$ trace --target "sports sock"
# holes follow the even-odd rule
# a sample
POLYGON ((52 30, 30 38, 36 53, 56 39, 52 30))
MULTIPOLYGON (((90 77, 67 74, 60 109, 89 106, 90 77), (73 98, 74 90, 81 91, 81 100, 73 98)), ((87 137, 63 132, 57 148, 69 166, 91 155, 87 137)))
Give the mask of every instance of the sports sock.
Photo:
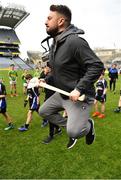
POLYGON ((27 128, 28 130, 29 124, 25 124, 25 128, 27 128))
POLYGON ((8 126, 11 126, 12 125, 11 121, 9 124, 8 122, 8 126))

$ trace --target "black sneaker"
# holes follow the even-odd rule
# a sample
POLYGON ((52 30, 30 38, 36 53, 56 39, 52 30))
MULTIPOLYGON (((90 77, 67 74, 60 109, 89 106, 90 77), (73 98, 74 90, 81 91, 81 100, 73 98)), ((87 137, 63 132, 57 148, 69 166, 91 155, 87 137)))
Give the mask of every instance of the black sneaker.
POLYGON ((62 134, 62 130, 59 128, 60 129, 56 129, 54 133, 54 135, 58 134, 58 135, 62 134))
POLYGON ((53 140, 53 137, 52 136, 48 136, 45 140, 41 141, 43 142, 41 143, 48 144, 53 140))
POLYGON ((47 120, 43 120, 42 124, 41 125, 42 128, 46 127, 48 125, 48 121, 47 120))
POLYGON ((92 119, 87 120, 90 122, 91 126, 89 133, 86 135, 86 144, 88 144, 88 145, 92 144, 95 139, 95 135, 94 122, 92 119))
POLYGON ((69 141, 67 145, 67 148, 70 149, 76 144, 77 140, 78 139, 73 138, 69 138, 69 141))
POLYGON ((121 110, 119 107, 115 109, 114 108, 114 112, 119 113, 121 110))

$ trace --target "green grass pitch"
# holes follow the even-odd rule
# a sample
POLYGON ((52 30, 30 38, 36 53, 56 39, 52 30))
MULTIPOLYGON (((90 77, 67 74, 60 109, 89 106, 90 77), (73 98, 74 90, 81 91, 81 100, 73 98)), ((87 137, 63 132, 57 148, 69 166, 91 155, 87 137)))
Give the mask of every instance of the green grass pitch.
MULTIPOLYGON (((72 149, 68 150, 66 147, 68 139, 65 129, 62 129, 63 132, 62 135, 57 135, 51 143, 47 145, 42 144, 42 140, 48 135, 48 127, 41 128, 41 124, 42 120, 35 112, 33 117, 33 121, 30 126, 29 131, 23 132, 19 132, 18 129, 24 123, 26 119, 27 109, 23 107, 24 96, 22 93, 22 88, 21 71, 18 71, 18 83, 17 87, 19 96, 11 98, 10 96, 7 96, 8 109, 8 113, 12 116, 15 127, 14 129, 6 132, 4 129, 6 123, 2 115, 0 113, 0 179, 120 179, 121 177, 121 114, 114 114, 113 109, 117 107, 119 95, 119 91, 121 83, 121 79, 120 75, 117 84, 117 91, 115 95, 108 90, 107 94, 106 113, 106 118, 102 119, 95 118, 96 139, 93 145, 85 145, 85 138, 79 139, 77 143, 72 149)), ((8 71, 0 71, 0 75, 4 76, 4 82, 6 86, 8 95, 10 93, 9 88, 8 71)), ((41 103, 43 102, 44 94, 42 93, 40 97, 41 103)))

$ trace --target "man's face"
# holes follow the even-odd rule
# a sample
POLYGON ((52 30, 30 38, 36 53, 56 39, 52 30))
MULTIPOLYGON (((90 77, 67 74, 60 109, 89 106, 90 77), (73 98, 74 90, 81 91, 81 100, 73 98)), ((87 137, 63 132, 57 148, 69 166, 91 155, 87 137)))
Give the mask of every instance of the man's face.
POLYGON ((45 67, 44 70, 44 74, 46 75, 50 72, 50 68, 49 67, 45 67))
POLYGON ((58 13, 54 11, 55 12, 51 11, 50 10, 49 16, 47 18, 46 23, 45 21, 46 29, 47 34, 53 37, 57 35, 56 34, 59 32, 59 28, 63 25, 63 20, 64 18, 58 13))
POLYGON ((116 64, 113 64, 112 67, 115 68, 116 68, 116 64))

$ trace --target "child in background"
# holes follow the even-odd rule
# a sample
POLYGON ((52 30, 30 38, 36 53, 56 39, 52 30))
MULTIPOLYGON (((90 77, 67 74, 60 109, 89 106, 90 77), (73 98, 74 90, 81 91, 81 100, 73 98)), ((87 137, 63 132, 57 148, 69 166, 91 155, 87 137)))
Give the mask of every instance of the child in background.
POLYGON ((17 96, 17 92, 16 87, 17 79, 18 75, 16 70, 15 72, 15 68, 14 70, 15 66, 16 65, 12 64, 10 66, 11 69, 8 73, 8 74, 10 81, 10 87, 11 97, 16 96, 17 96))
POLYGON ((6 130, 6 131, 14 128, 11 117, 9 116, 6 110, 7 106, 6 97, 5 99, 6 95, 6 88, 4 84, 3 85, 3 80, 1 76, 0 78, 0 112, 4 117, 8 125, 4 130, 6 130))
POLYGON ((39 79, 40 75, 40 71, 38 67, 36 67, 34 75, 34 77, 38 77, 39 79))
POLYGON ((29 71, 25 69, 21 77, 22 78, 23 86, 23 94, 26 95, 27 91, 27 83, 26 78, 25 78, 28 72, 29 71))
POLYGON ((107 86, 107 82, 104 78, 104 72, 102 72, 101 77, 100 75, 99 79, 96 84, 96 92, 94 104, 95 108, 95 112, 93 113, 92 117, 96 117, 97 116, 99 118, 104 118, 105 116, 105 106, 106 98, 107 86), (101 104, 101 112, 99 112, 98 103, 100 102, 101 104))

